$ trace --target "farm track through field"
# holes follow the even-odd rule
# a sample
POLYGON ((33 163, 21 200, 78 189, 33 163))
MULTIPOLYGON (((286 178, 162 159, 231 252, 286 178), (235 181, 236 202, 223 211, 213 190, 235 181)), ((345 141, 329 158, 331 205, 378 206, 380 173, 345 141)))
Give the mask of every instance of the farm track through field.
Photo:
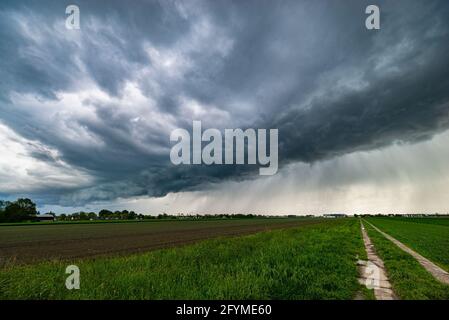
MULTIPOLYGON (((48 239, 32 240, 9 242, 0 246, 0 266, 10 264, 25 264, 48 260, 65 260, 110 255, 120 255, 160 249, 194 243, 206 239, 221 237, 231 237, 284 228, 288 228, 319 223, 323 221, 313 219, 282 222, 272 222, 268 220, 252 223, 244 222, 240 225, 234 221, 230 226, 226 221, 211 225, 205 225, 200 222, 185 229, 163 230, 153 229, 122 233, 92 234, 87 233, 82 237, 78 236, 72 239, 60 236, 53 236, 48 239)), ((67 232, 70 232, 70 226, 66 226, 67 232)), ((49 226, 49 228, 57 228, 57 226, 49 226)))
POLYGON ((388 278, 385 266, 383 261, 376 253, 374 246, 371 241, 368 235, 362 222, 360 222, 362 235, 368 259, 368 261, 359 261, 361 274, 360 282, 362 285, 369 282, 373 288, 376 300, 397 300, 397 295, 393 291, 392 287, 388 278))
POLYGON ((444 270, 438 266, 428 259, 424 257, 404 244, 378 228, 369 222, 365 220, 372 227, 386 238, 392 242, 401 249, 406 252, 412 256, 429 272, 433 275, 435 279, 445 284, 449 284, 449 273, 444 270))

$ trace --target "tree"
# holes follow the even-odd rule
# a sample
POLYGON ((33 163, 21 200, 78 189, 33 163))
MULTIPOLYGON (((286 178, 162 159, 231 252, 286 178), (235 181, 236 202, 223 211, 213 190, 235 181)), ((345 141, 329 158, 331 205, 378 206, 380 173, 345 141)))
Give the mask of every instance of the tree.
POLYGON ((102 219, 107 219, 112 217, 113 213, 111 211, 104 209, 102 209, 99 213, 99 217, 102 219))
POLYGON ((36 208, 36 204, 29 199, 27 198, 20 198, 14 203, 17 205, 21 212, 22 212, 25 214, 32 215, 36 215, 37 213, 36 208))
POLYGON ((118 211, 115 211, 112 215, 113 218, 116 219, 121 219, 121 212, 117 210, 118 211))
POLYGON ((79 219, 82 220, 88 220, 88 214, 85 212, 81 211, 79 214, 79 219))
POLYGON ((97 216, 95 212, 89 212, 88 214, 88 218, 89 220, 93 220, 97 219, 97 216))
POLYGON ((27 198, 21 198, 13 202, 3 202, 1 206, 4 206, 4 209, 2 210, 2 214, 0 218, 3 222, 17 222, 27 220, 34 217, 37 213, 36 208, 36 204, 27 198))
POLYGON ((7 201, 0 200, 0 211, 4 211, 5 207, 10 203, 7 201))
POLYGON ((127 220, 125 219, 129 219, 129 211, 127 210, 123 210, 120 215, 120 219, 127 220))
POLYGON ((133 211, 130 211, 128 215, 128 219, 136 219, 138 215, 133 211))
POLYGON ((7 201, 0 200, 0 222, 4 222, 5 221, 5 217, 4 210, 7 204, 7 201))

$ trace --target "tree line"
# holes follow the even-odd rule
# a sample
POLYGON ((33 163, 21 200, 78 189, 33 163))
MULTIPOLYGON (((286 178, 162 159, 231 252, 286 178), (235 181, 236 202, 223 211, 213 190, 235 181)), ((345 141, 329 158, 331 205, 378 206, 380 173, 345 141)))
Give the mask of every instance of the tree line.
MULTIPOLYGON (((164 219, 173 219, 180 220, 187 219, 191 220, 204 219, 241 219, 264 218, 274 217, 273 216, 250 214, 206 214, 202 215, 196 214, 188 214, 186 215, 181 213, 172 215, 165 213, 157 215, 147 215, 139 214, 133 211, 124 210, 120 211, 111 211, 106 209, 102 209, 98 213, 92 212, 86 212, 82 211, 69 214, 64 213, 57 215, 51 212, 45 213, 53 216, 54 220, 61 221, 103 220, 131 220, 164 219)), ((36 205, 30 198, 20 198, 15 201, 6 201, 0 200, 0 223, 14 222, 39 221, 40 212, 36 210, 36 205)), ((297 217, 294 215, 276 216, 277 218, 286 217, 297 217)))
POLYGON ((94 212, 86 212, 82 211, 69 214, 61 214, 57 216, 57 220, 64 221, 90 220, 99 220, 97 219, 106 220, 128 220, 143 219, 144 215, 135 213, 134 211, 122 210, 124 211, 113 211, 108 210, 104 209, 97 214, 94 212))
MULTIPOLYGON (((77 212, 70 214, 61 214, 56 216, 56 220, 61 221, 95 220, 136 220, 171 219, 180 220, 187 219, 191 220, 204 219, 240 219, 263 218, 271 217, 266 215, 244 214, 209 214, 201 215, 197 214, 191 215, 182 213, 173 215, 165 213, 156 215, 148 215, 138 214, 133 211, 124 210, 122 211, 112 211, 105 209, 101 209, 97 215, 95 212, 77 212)), ((298 216, 290 215, 290 218, 298 216)), ((287 216, 275 216, 279 218, 287 216)))

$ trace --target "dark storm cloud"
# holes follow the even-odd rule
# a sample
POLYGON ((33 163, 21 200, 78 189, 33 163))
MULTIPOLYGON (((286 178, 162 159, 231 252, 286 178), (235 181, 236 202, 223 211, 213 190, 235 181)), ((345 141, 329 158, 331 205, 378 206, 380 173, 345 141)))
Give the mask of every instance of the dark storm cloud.
MULTIPOLYGON (((0 7, 1 70, 0 95, 0 120, 26 139, 36 140, 58 151, 62 159, 74 167, 83 169, 97 179, 95 185, 77 190, 48 190, 39 194, 43 202, 59 202, 67 205, 138 195, 161 196, 167 193, 201 188, 229 177, 242 179, 252 177, 252 168, 235 166, 199 166, 175 167, 169 163, 169 127, 190 127, 192 120, 202 120, 206 126, 229 127, 279 128, 280 164, 297 161, 312 162, 356 151, 377 149, 399 141, 418 142, 448 128, 449 92, 449 21, 449 4, 445 1, 377 1, 382 13, 381 31, 369 31, 364 28, 366 1, 348 1, 344 4, 333 1, 141 1, 128 4, 123 1, 80 1, 81 30, 76 33, 64 29, 65 4, 59 1, 37 2, 4 2, 0 7), (60 92, 77 94, 85 81, 91 81, 110 97, 106 102, 97 97, 90 97, 82 102, 87 111, 73 110, 61 100, 60 92), (136 84, 149 106, 125 107, 129 82, 136 84), (34 96, 43 103, 61 103, 61 111, 42 117, 40 107, 16 96, 34 96), (202 106, 199 113, 188 107, 192 102, 202 106)), ((49 154, 42 152, 35 157, 43 161, 56 161, 49 154)))
POLYGON ((365 77, 370 86, 355 93, 347 93, 336 99, 329 100, 326 96, 312 101, 313 108, 305 110, 290 110, 278 118, 272 125, 281 128, 280 133, 283 137, 281 149, 285 158, 309 162, 333 157, 355 151, 377 149, 398 141, 409 142, 416 142, 429 139, 436 133, 446 130, 449 125, 448 77, 449 61, 443 52, 448 51, 447 38, 439 40, 438 44, 428 44, 424 55, 429 56, 429 63, 424 67, 412 59, 406 61, 407 67, 403 71, 384 77, 366 70, 365 77))
MULTIPOLYGON (((279 128, 282 138, 281 155, 286 159, 310 162, 330 158, 354 151, 378 149, 395 142, 416 142, 429 139, 436 133, 446 130, 449 126, 449 60, 447 54, 449 47, 449 28, 444 16, 449 13, 448 7, 432 3, 429 9, 410 4, 408 15, 396 19, 393 14, 387 14, 381 31, 365 53, 364 59, 355 64, 358 73, 357 82, 362 83, 362 87, 354 90, 336 90, 330 86, 325 93, 307 104, 305 108, 292 108, 283 112, 271 125, 279 128)), ((342 73, 339 78, 344 79, 349 75, 342 73)))

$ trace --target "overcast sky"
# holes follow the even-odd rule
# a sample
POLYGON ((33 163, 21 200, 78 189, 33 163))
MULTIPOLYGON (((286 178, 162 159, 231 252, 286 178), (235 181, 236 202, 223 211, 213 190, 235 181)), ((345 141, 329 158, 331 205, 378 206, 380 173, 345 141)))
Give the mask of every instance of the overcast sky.
POLYGON ((222 0, 196 1, 0 1, 0 198, 9 199, 25 196, 37 201, 40 211, 70 212, 74 210, 131 209, 144 213, 238 213, 301 214, 333 212, 363 213, 449 212, 449 28, 449 4, 448 0, 332 1, 238 1, 222 0), (279 172, 273 176, 259 176, 257 171, 240 166, 174 166, 170 161, 170 133, 175 127, 191 130, 192 120, 201 120, 204 128, 275 128, 279 130, 279 172), (381 30, 366 30, 365 7, 376 3, 381 9, 381 30), (66 5, 77 4, 80 10, 80 30, 70 30, 65 27, 66 5))

